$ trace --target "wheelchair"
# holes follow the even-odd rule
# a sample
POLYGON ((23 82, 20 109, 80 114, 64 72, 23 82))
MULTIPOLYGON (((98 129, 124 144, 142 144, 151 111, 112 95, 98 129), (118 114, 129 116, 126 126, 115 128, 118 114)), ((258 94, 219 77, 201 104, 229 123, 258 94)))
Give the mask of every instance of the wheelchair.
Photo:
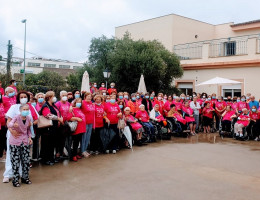
POLYGON ((151 120, 150 122, 153 124, 155 132, 156 138, 160 140, 170 140, 171 138, 171 133, 168 132, 168 128, 169 128, 168 122, 167 121, 167 126, 165 127, 160 123, 162 122, 156 122, 158 121, 151 120))
POLYGON ((171 132, 171 135, 175 137, 183 137, 185 138, 189 136, 189 132, 187 131, 188 129, 187 125, 181 125, 181 123, 177 121, 177 119, 170 117, 166 117, 167 123, 169 128, 171 132))

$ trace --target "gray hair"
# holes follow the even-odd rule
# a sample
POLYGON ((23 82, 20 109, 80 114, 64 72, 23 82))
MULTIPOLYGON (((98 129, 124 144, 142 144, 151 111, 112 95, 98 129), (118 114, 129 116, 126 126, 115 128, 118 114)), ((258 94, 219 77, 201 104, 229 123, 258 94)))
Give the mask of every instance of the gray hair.
POLYGON ((68 94, 67 91, 63 90, 61 91, 60 92, 60 96, 64 95, 63 94, 67 95, 68 94))
POLYGON ((29 109, 30 108, 28 104, 21 104, 21 107, 20 105, 19 109, 21 112, 24 107, 25 107, 29 109))
POLYGON ((11 87, 7 87, 6 86, 5 93, 11 90, 15 90, 11 87))

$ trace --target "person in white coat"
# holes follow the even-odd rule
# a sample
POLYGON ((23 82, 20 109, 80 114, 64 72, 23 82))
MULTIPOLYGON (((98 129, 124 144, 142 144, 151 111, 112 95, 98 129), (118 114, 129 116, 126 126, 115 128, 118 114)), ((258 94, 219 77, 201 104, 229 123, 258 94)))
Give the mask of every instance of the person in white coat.
MULTIPOLYGON (((30 95, 27 92, 23 91, 21 92, 19 92, 17 96, 17 100, 16 104, 12 105, 6 114, 7 122, 8 124, 12 119, 14 117, 20 114, 20 108, 21 104, 27 104, 29 99, 30 99, 30 95)), ((9 142, 10 134, 16 135, 17 133, 15 130, 9 129, 8 128, 7 135, 7 150, 6 155, 5 170, 3 176, 4 176, 3 181, 3 183, 8 183, 13 176, 12 167, 10 159, 10 150, 9 146, 10 146, 9 142), (11 130, 11 132, 9 131, 11 130)), ((29 116, 32 122, 33 122, 33 118, 30 110, 29 115, 29 116)), ((33 106, 30 107, 33 109, 34 109, 36 114, 39 115, 33 106)), ((20 176, 22 172, 20 166, 20 176)), ((32 130, 33 131, 33 127, 31 125, 31 132, 32 130)), ((34 135, 33 132, 32 132, 32 135, 34 135)))
POLYGON ((199 111, 201 108, 200 104, 199 103, 198 101, 197 103, 197 98, 195 95, 193 98, 193 101, 190 102, 190 108, 193 109, 194 112, 193 113, 194 118, 197 125, 196 128, 196 132, 199 132, 199 111))

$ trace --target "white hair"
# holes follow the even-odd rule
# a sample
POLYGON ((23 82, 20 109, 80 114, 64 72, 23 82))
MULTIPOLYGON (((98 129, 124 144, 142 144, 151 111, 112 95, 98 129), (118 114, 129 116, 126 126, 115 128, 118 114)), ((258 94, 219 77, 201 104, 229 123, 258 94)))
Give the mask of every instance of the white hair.
POLYGON ((41 93, 37 93, 35 96, 35 97, 37 100, 39 95, 43 95, 44 99, 45 98, 45 94, 40 92, 41 93))
POLYGON ((144 107, 145 107, 144 104, 141 104, 139 107, 139 108, 144 107))
POLYGON ((130 107, 127 107, 123 110, 125 111, 129 110, 130 112, 130 107))
POLYGON ((63 94, 67 95, 68 94, 67 91, 63 91, 65 90, 61 91, 60 92, 60 96, 64 95, 63 94))
POLYGON ((5 93, 11 90, 15 90, 11 87, 7 87, 6 86, 5 93))

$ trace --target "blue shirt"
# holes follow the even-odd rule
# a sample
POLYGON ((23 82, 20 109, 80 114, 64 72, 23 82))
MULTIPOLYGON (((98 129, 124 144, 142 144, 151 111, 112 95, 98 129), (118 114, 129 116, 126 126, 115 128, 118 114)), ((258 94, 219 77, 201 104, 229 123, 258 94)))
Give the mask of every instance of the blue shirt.
POLYGON ((254 106, 258 107, 257 108, 258 110, 259 106, 259 102, 257 101, 250 101, 249 104, 250 109, 254 106))

